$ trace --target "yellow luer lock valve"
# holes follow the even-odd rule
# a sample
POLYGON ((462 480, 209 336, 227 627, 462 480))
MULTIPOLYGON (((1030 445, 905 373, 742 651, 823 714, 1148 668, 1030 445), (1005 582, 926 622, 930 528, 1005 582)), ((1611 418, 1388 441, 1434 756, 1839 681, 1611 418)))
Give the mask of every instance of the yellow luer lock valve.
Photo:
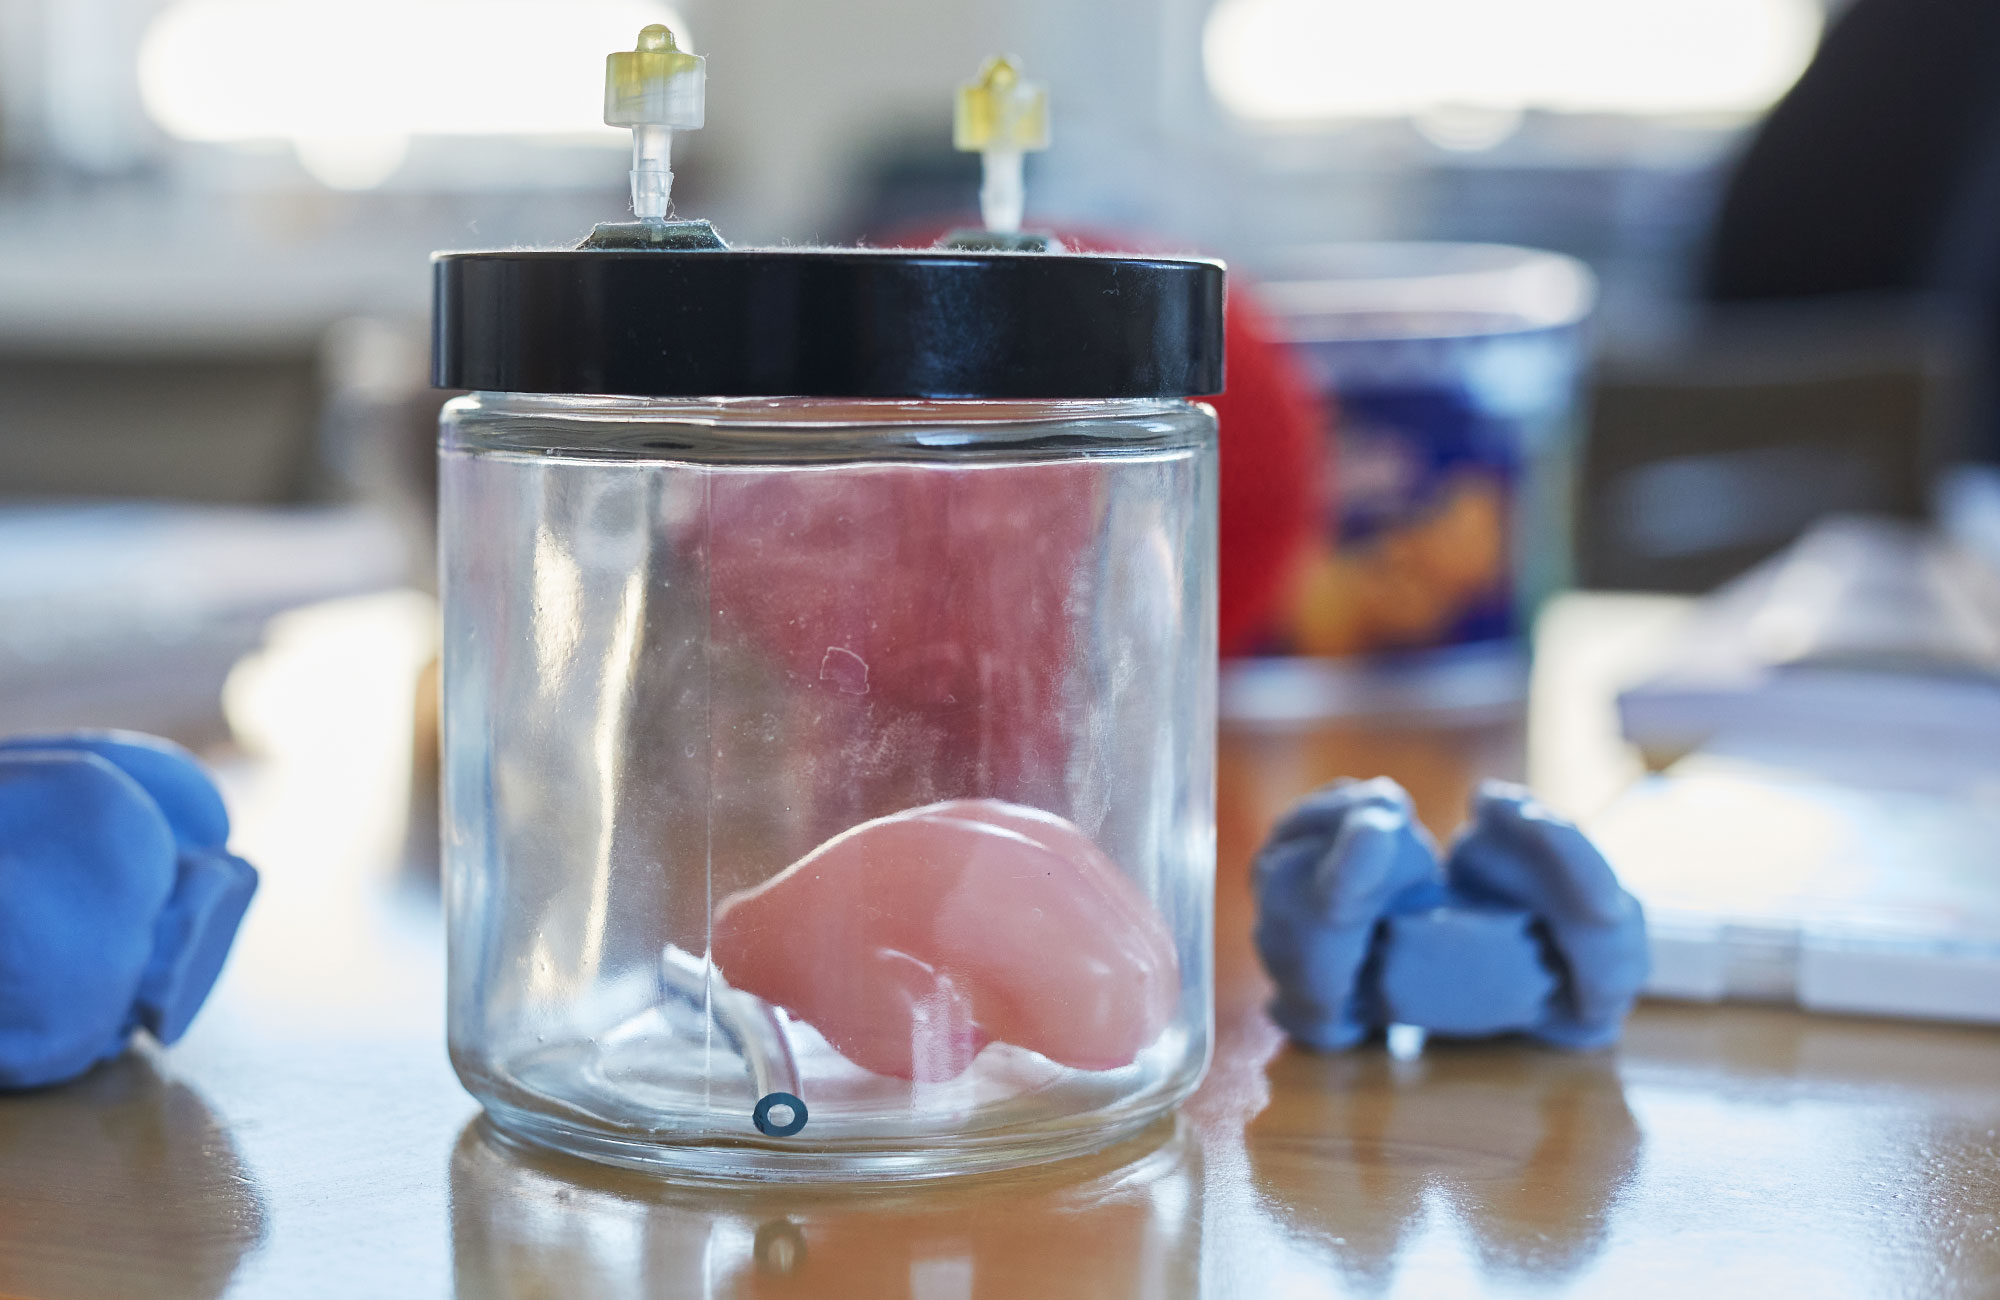
POLYGON ((1047 87, 1022 80, 1016 61, 1001 55, 986 62, 977 81, 958 88, 954 126, 954 145, 961 151, 982 153, 983 181, 980 195, 982 219, 988 231, 1009 234, 1019 232, 1024 210, 1023 155, 1048 148, 1050 135, 1047 87))
POLYGON ((641 30, 635 49, 607 55, 604 120, 609 125, 631 127, 633 134, 632 200, 634 213, 641 221, 664 222, 668 214, 673 174, 670 165, 672 131, 699 129, 704 125, 706 59, 680 50, 670 29, 657 23, 641 30))
POLYGON ((977 81, 962 85, 958 90, 954 128, 954 146, 961 151, 984 152, 997 149, 1024 152, 1045 150, 1049 144, 1049 112, 1046 86, 1021 80, 1018 64, 1005 55, 987 60, 977 81))

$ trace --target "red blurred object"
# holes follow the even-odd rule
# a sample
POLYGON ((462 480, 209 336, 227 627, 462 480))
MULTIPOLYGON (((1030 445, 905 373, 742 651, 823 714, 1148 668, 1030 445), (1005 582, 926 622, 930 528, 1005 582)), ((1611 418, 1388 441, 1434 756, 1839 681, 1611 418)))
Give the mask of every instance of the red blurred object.
MULTIPOLYGON (((717 616, 710 634, 732 664, 773 669, 771 704, 759 718, 725 721, 735 735, 771 733, 771 743, 827 756, 844 774, 800 814, 817 837, 914 805, 978 793, 1059 811, 1066 808, 1064 760, 1073 723, 1062 703, 1062 667, 1074 657, 1075 623, 1065 607, 1102 492, 1099 463, 1086 459, 1010 468, 1005 476, 939 476, 922 466, 886 465, 845 475, 836 486, 792 473, 724 475, 713 488, 709 578, 717 616)), ((1219 632, 1224 655, 1252 650, 1325 508, 1324 413, 1296 364, 1240 284, 1231 284, 1225 319, 1229 392, 1212 399, 1221 421, 1219 632)), ((1063 232, 1071 248, 1133 251, 1135 241, 1063 232)), ((898 242, 906 245, 936 242, 931 231, 898 242)))
MULTIPOLYGON (((1308 542, 1336 506, 1329 433, 1332 416, 1244 278, 1231 272, 1225 314, 1227 392, 1207 398, 1217 411, 1220 428, 1220 575, 1219 642, 1224 657, 1254 651, 1308 542)), ((1053 230, 1066 247, 1080 251, 1158 256, 1188 255, 1155 239, 1075 228, 1053 230)), ((929 225, 898 230, 881 242, 888 247, 919 248, 937 243, 953 226, 929 225)))
POLYGON ((1250 652, 1284 590, 1293 565, 1333 504, 1327 464, 1329 416, 1294 358, 1241 281, 1231 281, 1226 312, 1227 391, 1210 399, 1220 422, 1220 643, 1224 656, 1250 652))

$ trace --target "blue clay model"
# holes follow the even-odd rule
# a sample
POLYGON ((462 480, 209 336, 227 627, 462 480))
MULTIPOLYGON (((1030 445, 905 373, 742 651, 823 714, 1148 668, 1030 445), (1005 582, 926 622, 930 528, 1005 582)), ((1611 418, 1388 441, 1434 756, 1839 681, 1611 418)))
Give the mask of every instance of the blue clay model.
POLYGON ((215 981, 258 881, 253 867, 225 850, 230 825, 218 791, 190 755, 168 742, 128 733, 81 733, 0 741, 0 1088, 32 1088, 66 1080, 123 1051, 133 1031, 143 1027, 164 1044, 183 1034, 215 981))
POLYGON ((1410 1024, 1447 1037, 1479 1037, 1520 1032, 1565 1047, 1593 1048, 1615 1042, 1649 970, 1643 914, 1587 837, 1517 787, 1489 781, 1475 796, 1472 821, 1442 863, 1401 788, 1386 779, 1336 783, 1309 796, 1282 821, 1257 858, 1254 874, 1258 895, 1257 946, 1278 987, 1271 1014, 1292 1037, 1319 1049, 1347 1048, 1391 1024, 1410 1024))
POLYGON ((1556 816, 1521 787, 1488 781, 1474 796, 1474 824, 1454 843, 1446 868, 1449 889, 1473 907, 1515 907, 1533 916, 1546 940, 1545 957, 1560 980, 1559 989, 1529 1033, 1562 1046, 1589 1048, 1614 1043, 1651 969, 1641 906, 1620 884, 1606 859, 1576 826, 1556 816))
POLYGON ((1443 901, 1443 883, 1434 842, 1415 817, 1409 795, 1391 780, 1381 778, 1365 782, 1344 781, 1311 794, 1281 821, 1258 856, 1254 870, 1259 909, 1254 940, 1279 989, 1270 1011, 1291 1036, 1320 1049, 1354 1046, 1384 1022, 1374 980, 1361 978, 1382 920, 1388 914, 1428 909, 1443 901))
POLYGON ((1381 1024, 1411 1024, 1445 1037, 1482 1037, 1514 1031, 1538 1022, 1559 984, 1534 936, 1534 919, 1524 912, 1443 905, 1423 911, 1387 916, 1383 921, 1374 980, 1379 999, 1381 1024))

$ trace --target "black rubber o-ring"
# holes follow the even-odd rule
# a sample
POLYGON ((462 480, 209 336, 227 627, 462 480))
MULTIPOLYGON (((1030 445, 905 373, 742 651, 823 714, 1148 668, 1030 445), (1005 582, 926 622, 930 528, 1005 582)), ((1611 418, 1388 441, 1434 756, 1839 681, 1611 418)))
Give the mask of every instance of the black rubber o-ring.
POLYGON ((805 1103, 795 1095, 785 1092, 773 1092, 760 1099, 753 1111, 753 1122, 759 1131, 768 1136, 789 1137, 802 1130, 808 1120, 808 1112, 805 1103), (769 1117, 771 1110, 780 1104, 791 1107, 793 1118, 789 1123, 781 1125, 773 1123, 769 1117))

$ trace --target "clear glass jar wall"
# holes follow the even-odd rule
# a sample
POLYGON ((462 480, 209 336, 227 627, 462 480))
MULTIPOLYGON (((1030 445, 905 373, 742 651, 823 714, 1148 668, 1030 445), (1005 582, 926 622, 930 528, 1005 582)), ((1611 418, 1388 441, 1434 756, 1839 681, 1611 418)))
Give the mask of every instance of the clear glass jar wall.
POLYGON ((1213 414, 1190 402, 1029 403, 643 400, 475 394, 447 407, 441 446, 450 1050, 460 1077, 507 1131, 601 1160, 724 1178, 910 1177, 1019 1164, 1100 1146, 1140 1127, 1191 1091, 1208 1059, 1212 1000, 1215 457, 1213 414))

